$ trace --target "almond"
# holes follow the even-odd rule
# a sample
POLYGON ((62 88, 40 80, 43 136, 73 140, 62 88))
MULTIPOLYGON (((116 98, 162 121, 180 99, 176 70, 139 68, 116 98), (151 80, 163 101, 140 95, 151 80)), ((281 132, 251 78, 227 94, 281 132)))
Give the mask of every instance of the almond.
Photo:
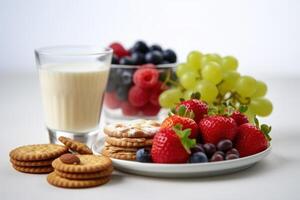
POLYGON ((69 153, 65 154, 64 154, 60 156, 60 159, 63 163, 68 164, 80 164, 80 160, 76 155, 69 153))

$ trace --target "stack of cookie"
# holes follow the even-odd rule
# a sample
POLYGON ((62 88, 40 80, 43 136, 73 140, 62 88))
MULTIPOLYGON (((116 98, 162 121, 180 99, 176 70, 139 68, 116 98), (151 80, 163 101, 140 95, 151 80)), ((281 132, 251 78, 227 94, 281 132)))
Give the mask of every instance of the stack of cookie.
POLYGON ((89 155, 65 154, 60 157, 56 159, 52 162, 52 166, 54 167, 55 171, 49 174, 47 178, 48 182, 53 185, 58 187, 71 188, 83 188, 96 186, 104 184, 108 182, 112 173, 113 169, 111 160, 107 157, 103 156, 89 155))
POLYGON ((151 148, 152 144, 152 140, 155 134, 160 128, 160 123, 156 121, 152 120, 133 120, 133 121, 121 123, 116 123, 108 125, 104 127, 104 132, 106 135, 105 141, 105 145, 102 151, 103 155, 113 158, 127 160, 136 160, 136 153, 138 149, 143 148, 151 148))
POLYGON ((67 152, 68 152, 68 148, 65 146, 54 144, 38 144, 34 145, 28 145, 19 147, 11 151, 9 155, 10 155, 10 161, 12 164, 13 168, 20 172, 36 174, 46 173, 50 173, 53 169, 51 165, 52 161, 56 158, 67 152))

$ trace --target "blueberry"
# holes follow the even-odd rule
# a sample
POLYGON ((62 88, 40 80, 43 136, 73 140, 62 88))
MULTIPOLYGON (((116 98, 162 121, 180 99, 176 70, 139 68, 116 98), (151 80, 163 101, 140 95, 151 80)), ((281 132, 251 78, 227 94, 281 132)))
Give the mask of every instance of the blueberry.
POLYGON ((134 63, 131 57, 126 56, 126 57, 121 58, 119 62, 119 64, 124 65, 134 65, 134 63))
POLYGON ((227 155, 226 156, 226 160, 230 160, 239 158, 239 156, 235 154, 229 154, 227 155))
POLYGON ((232 143, 229 139, 224 139, 226 140, 221 140, 217 145, 217 149, 221 151, 226 152, 227 150, 231 149, 233 144, 232 143))
POLYGON ((133 52, 131 56, 132 60, 134 63, 134 65, 141 65, 145 63, 145 55, 143 53, 137 52, 133 52))
POLYGON ((126 101, 128 98, 128 93, 131 86, 129 85, 120 85, 122 86, 118 86, 116 90, 116 94, 118 99, 121 101, 126 101))
POLYGON ((197 152, 193 154, 192 155, 190 158, 190 162, 193 163, 201 163, 208 162, 208 159, 205 153, 201 152, 197 152))
POLYGON ((141 148, 143 149, 139 149, 136 153, 136 160, 140 162, 152 162, 152 160, 151 153, 149 149, 141 148))
POLYGON ((124 69, 121 74, 120 79, 120 83, 123 85, 131 85, 132 83, 132 81, 133 71, 129 69, 124 69))
POLYGON ((239 151, 237 149, 233 148, 229 150, 226 152, 226 155, 231 154, 237 154, 235 155, 240 156, 239 151))
POLYGON ((224 160, 224 156, 220 153, 219 152, 215 152, 212 156, 210 161, 213 162, 219 161, 223 161, 224 160))
POLYGON ((161 52, 155 50, 155 51, 148 52, 145 57, 146 61, 146 63, 151 63, 157 65, 157 64, 161 64, 163 60, 163 56, 162 56, 161 52))
POLYGON ((149 49, 146 43, 142 41, 137 41, 131 49, 132 54, 134 52, 146 53, 150 50, 149 49))
POLYGON ((119 59, 117 55, 113 54, 112 60, 112 64, 119 64, 119 59))
POLYGON ((217 151, 213 154, 219 154, 223 156, 224 157, 225 157, 225 153, 221 151, 217 151))
POLYGON ((166 49, 168 50, 163 51, 163 59, 171 63, 175 63, 177 61, 177 57, 174 51, 170 49, 166 49))
POLYGON ((149 51, 153 51, 156 50, 162 52, 162 49, 160 45, 152 45, 151 47, 150 45, 149 51))
POLYGON ((108 92, 112 92, 116 90, 116 84, 113 83, 115 82, 110 81, 109 79, 107 83, 106 90, 108 92))
POLYGON ((116 68, 111 68, 109 72, 108 82, 107 83, 106 90, 107 92, 111 92, 116 90, 117 86, 119 83, 120 78, 119 74, 120 69, 116 68))
POLYGON ((205 153, 206 153, 208 157, 210 157, 216 152, 216 148, 214 144, 210 143, 207 143, 203 145, 203 147, 205 151, 205 153))
POLYGON ((202 144, 198 144, 193 148, 190 150, 194 153, 198 152, 202 152, 205 153, 205 151, 202 144))

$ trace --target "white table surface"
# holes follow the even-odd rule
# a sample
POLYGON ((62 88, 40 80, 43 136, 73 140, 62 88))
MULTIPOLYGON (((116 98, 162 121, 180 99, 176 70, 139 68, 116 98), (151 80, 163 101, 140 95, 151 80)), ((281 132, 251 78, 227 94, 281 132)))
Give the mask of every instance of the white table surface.
POLYGON ((186 179, 171 179, 153 178, 131 175, 115 171, 109 183, 101 187, 86 189, 74 190, 57 188, 47 184, 46 175, 33 175, 16 172, 10 165, 8 154, 10 150, 20 145, 49 142, 43 123, 43 116, 37 74, 33 73, 0 73, 0 123, 1 127, 0 152, 0 199, 28 199, 32 200, 39 199, 73 199, 100 199, 104 200, 115 199, 141 199, 145 200, 150 199, 239 199, 247 200, 260 199, 300 199, 300 154, 300 139, 299 96, 300 77, 288 78, 268 78, 269 92, 268 97, 273 101, 275 109, 272 116, 264 120, 273 126, 272 137, 273 150, 267 158, 253 167, 241 172, 229 175, 215 177, 186 179))

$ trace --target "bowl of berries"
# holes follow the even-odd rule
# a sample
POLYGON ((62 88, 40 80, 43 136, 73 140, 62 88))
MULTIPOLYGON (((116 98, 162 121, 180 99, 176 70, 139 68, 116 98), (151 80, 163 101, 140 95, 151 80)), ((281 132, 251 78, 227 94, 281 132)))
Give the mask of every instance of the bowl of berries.
POLYGON ((160 113, 161 107, 158 99, 161 93, 169 88, 170 82, 176 82, 176 76, 174 70, 176 66, 177 57, 174 51, 170 49, 163 49, 158 45, 154 45, 148 46, 144 41, 137 41, 131 48, 127 50, 119 43, 113 43, 109 46, 114 50, 113 58, 105 94, 103 108, 107 121, 125 120, 132 119, 137 117, 150 119, 157 118, 158 114, 160 113))

